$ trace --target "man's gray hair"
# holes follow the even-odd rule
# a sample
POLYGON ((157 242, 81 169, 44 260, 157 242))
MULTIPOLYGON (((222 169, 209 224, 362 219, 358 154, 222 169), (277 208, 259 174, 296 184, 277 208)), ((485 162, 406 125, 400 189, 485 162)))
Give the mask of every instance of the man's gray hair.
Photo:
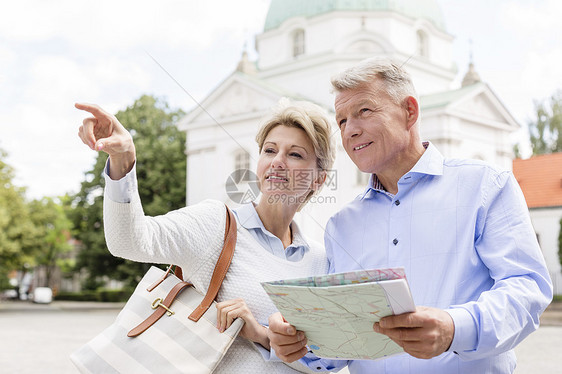
POLYGON ((366 84, 372 83, 377 78, 383 82, 387 92, 398 105, 402 104, 405 98, 411 96, 418 99, 417 94, 409 74, 399 65, 387 59, 377 58, 369 58, 359 63, 332 77, 331 81, 334 92, 340 92, 346 90, 355 89, 366 84))

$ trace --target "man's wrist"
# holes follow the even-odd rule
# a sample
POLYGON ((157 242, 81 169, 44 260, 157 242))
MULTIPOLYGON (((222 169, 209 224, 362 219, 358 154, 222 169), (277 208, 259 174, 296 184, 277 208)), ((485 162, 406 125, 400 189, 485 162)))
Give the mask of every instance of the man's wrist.
POLYGON ((477 330, 477 325, 469 311, 461 307, 447 309, 446 311, 452 318, 454 325, 454 333, 452 341, 447 351, 456 353, 457 354, 461 352, 471 351, 476 349, 478 339, 477 330))

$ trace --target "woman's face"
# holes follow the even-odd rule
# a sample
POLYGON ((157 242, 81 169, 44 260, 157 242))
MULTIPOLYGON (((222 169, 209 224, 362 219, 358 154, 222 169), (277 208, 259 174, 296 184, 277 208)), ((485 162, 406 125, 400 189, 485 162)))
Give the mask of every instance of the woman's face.
POLYGON ((257 166, 257 174, 260 185, 260 190, 269 203, 278 203, 301 204, 312 188, 318 188, 314 182, 318 180, 320 171, 317 166, 317 158, 311 141, 303 129, 278 125, 269 132, 262 147, 257 166))

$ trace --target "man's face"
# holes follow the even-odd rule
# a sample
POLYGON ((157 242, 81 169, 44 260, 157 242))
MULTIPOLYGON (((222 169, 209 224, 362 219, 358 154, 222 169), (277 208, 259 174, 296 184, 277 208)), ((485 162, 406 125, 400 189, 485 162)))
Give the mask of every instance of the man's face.
POLYGON ((378 79, 373 82, 356 88, 339 92, 336 96, 335 100, 336 120, 340 128, 343 145, 348 155, 360 170, 367 173, 381 174, 398 165, 408 148, 410 138, 408 122, 408 111, 405 99, 404 105, 400 106, 387 94, 383 83, 378 79))

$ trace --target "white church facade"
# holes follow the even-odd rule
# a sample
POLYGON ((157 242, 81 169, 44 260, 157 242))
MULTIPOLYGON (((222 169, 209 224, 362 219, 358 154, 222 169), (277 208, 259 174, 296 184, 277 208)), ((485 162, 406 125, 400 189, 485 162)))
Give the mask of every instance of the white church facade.
MULTIPOLYGON (((248 61, 245 52, 235 72, 226 78, 193 110, 177 124, 187 135, 187 203, 192 204, 210 198, 221 200, 232 206, 237 205, 229 197, 225 185, 229 175, 238 169, 256 170, 258 151, 254 138, 262 118, 281 97, 313 101, 333 113, 333 95, 330 89, 330 77, 365 58, 383 56, 402 62, 412 77, 420 97, 422 138, 435 144, 445 157, 478 158, 510 170, 513 158, 510 136, 520 126, 488 85, 481 81, 471 65, 461 87, 453 87, 457 72, 452 56, 453 37, 447 33, 439 6, 435 0, 397 1, 390 2, 372 1, 272 0, 262 33, 256 36, 257 61, 248 61)), ((297 215, 296 220, 307 234, 318 241, 323 242, 323 229, 329 217, 366 188, 368 176, 359 172, 343 150, 338 130, 334 127, 334 134, 337 138, 338 151, 334 170, 322 192, 297 215)))

